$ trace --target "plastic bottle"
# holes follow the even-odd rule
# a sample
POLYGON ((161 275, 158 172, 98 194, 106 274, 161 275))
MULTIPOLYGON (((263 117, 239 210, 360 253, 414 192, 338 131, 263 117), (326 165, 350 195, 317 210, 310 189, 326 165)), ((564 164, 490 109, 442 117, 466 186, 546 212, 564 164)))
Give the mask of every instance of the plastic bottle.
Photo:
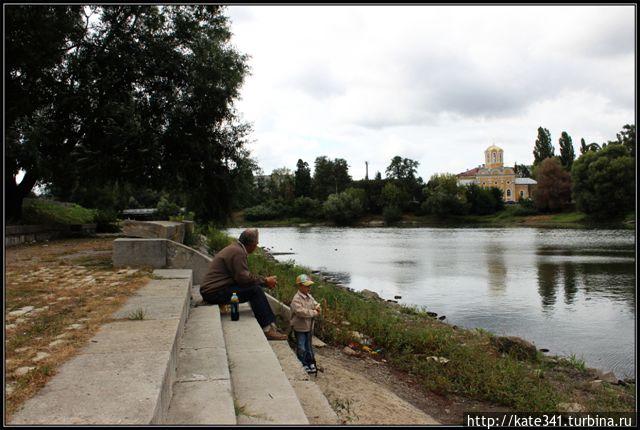
POLYGON ((231 320, 234 321, 238 321, 239 319, 239 299, 235 291, 232 295, 231 300, 231 320))

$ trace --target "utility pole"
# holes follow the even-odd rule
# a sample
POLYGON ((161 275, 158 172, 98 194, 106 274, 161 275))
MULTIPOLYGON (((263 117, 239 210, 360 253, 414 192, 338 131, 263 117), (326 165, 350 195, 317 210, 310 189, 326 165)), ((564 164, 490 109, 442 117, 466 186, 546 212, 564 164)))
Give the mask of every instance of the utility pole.
POLYGON ((370 179, 368 177, 368 161, 365 161, 366 169, 365 180, 366 180, 370 179))

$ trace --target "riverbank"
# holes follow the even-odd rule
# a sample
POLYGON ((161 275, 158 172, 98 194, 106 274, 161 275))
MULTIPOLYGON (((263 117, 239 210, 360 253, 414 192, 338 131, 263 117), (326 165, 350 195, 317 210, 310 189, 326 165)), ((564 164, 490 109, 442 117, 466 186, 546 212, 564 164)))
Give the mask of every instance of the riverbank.
MULTIPOLYGON (((326 280, 320 273, 314 275, 317 285, 313 295, 323 303, 325 311, 318 325, 317 334, 322 340, 351 354, 365 356, 387 363, 395 370, 408 375, 425 394, 448 397, 455 396, 486 402, 515 411, 633 411, 635 406, 635 385, 629 381, 618 381, 613 375, 587 368, 582 360, 572 357, 546 356, 525 340, 495 336, 483 330, 465 330, 439 320, 438 315, 429 310, 403 306, 382 300, 370 292, 355 292, 326 280)), ((277 274, 280 286, 273 292, 279 300, 288 304, 296 291, 293 281, 296 275, 311 270, 291 263, 279 263, 261 250, 249 256, 251 270, 261 274, 277 274)))
MULTIPOLYGON (((390 225, 394 227, 407 227, 412 228, 419 227, 442 228, 503 228, 516 227, 562 229, 635 229, 635 213, 628 214, 623 220, 616 222, 596 222, 588 218, 583 212, 571 212, 555 214, 543 214, 522 216, 514 214, 510 208, 495 214, 478 216, 473 215, 459 216, 454 216, 447 218, 441 218, 431 215, 418 216, 411 214, 404 214, 401 220, 390 225)), ((232 217, 229 227, 310 227, 333 226, 336 225, 324 220, 305 218, 289 218, 273 220, 253 221, 246 221, 241 213, 235 213, 232 217)), ((383 227, 388 226, 381 215, 370 215, 360 218, 352 227, 383 227)))

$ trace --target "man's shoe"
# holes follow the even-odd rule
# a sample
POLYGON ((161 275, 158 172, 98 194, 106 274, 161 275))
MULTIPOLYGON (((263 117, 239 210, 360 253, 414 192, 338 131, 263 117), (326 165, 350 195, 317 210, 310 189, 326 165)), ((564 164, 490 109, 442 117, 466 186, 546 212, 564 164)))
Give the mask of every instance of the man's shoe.
POLYGON ((265 332, 265 336, 266 336, 268 340, 287 340, 288 336, 286 334, 282 334, 272 327, 268 330, 270 331, 265 332))

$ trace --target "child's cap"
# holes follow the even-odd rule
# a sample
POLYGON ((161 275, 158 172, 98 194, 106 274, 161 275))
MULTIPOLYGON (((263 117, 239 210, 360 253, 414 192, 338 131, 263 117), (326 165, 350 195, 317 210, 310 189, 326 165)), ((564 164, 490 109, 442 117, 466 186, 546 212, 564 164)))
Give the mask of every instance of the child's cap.
POLYGON ((301 284, 307 286, 313 285, 314 283, 306 274, 302 274, 296 277, 296 284, 301 284))

